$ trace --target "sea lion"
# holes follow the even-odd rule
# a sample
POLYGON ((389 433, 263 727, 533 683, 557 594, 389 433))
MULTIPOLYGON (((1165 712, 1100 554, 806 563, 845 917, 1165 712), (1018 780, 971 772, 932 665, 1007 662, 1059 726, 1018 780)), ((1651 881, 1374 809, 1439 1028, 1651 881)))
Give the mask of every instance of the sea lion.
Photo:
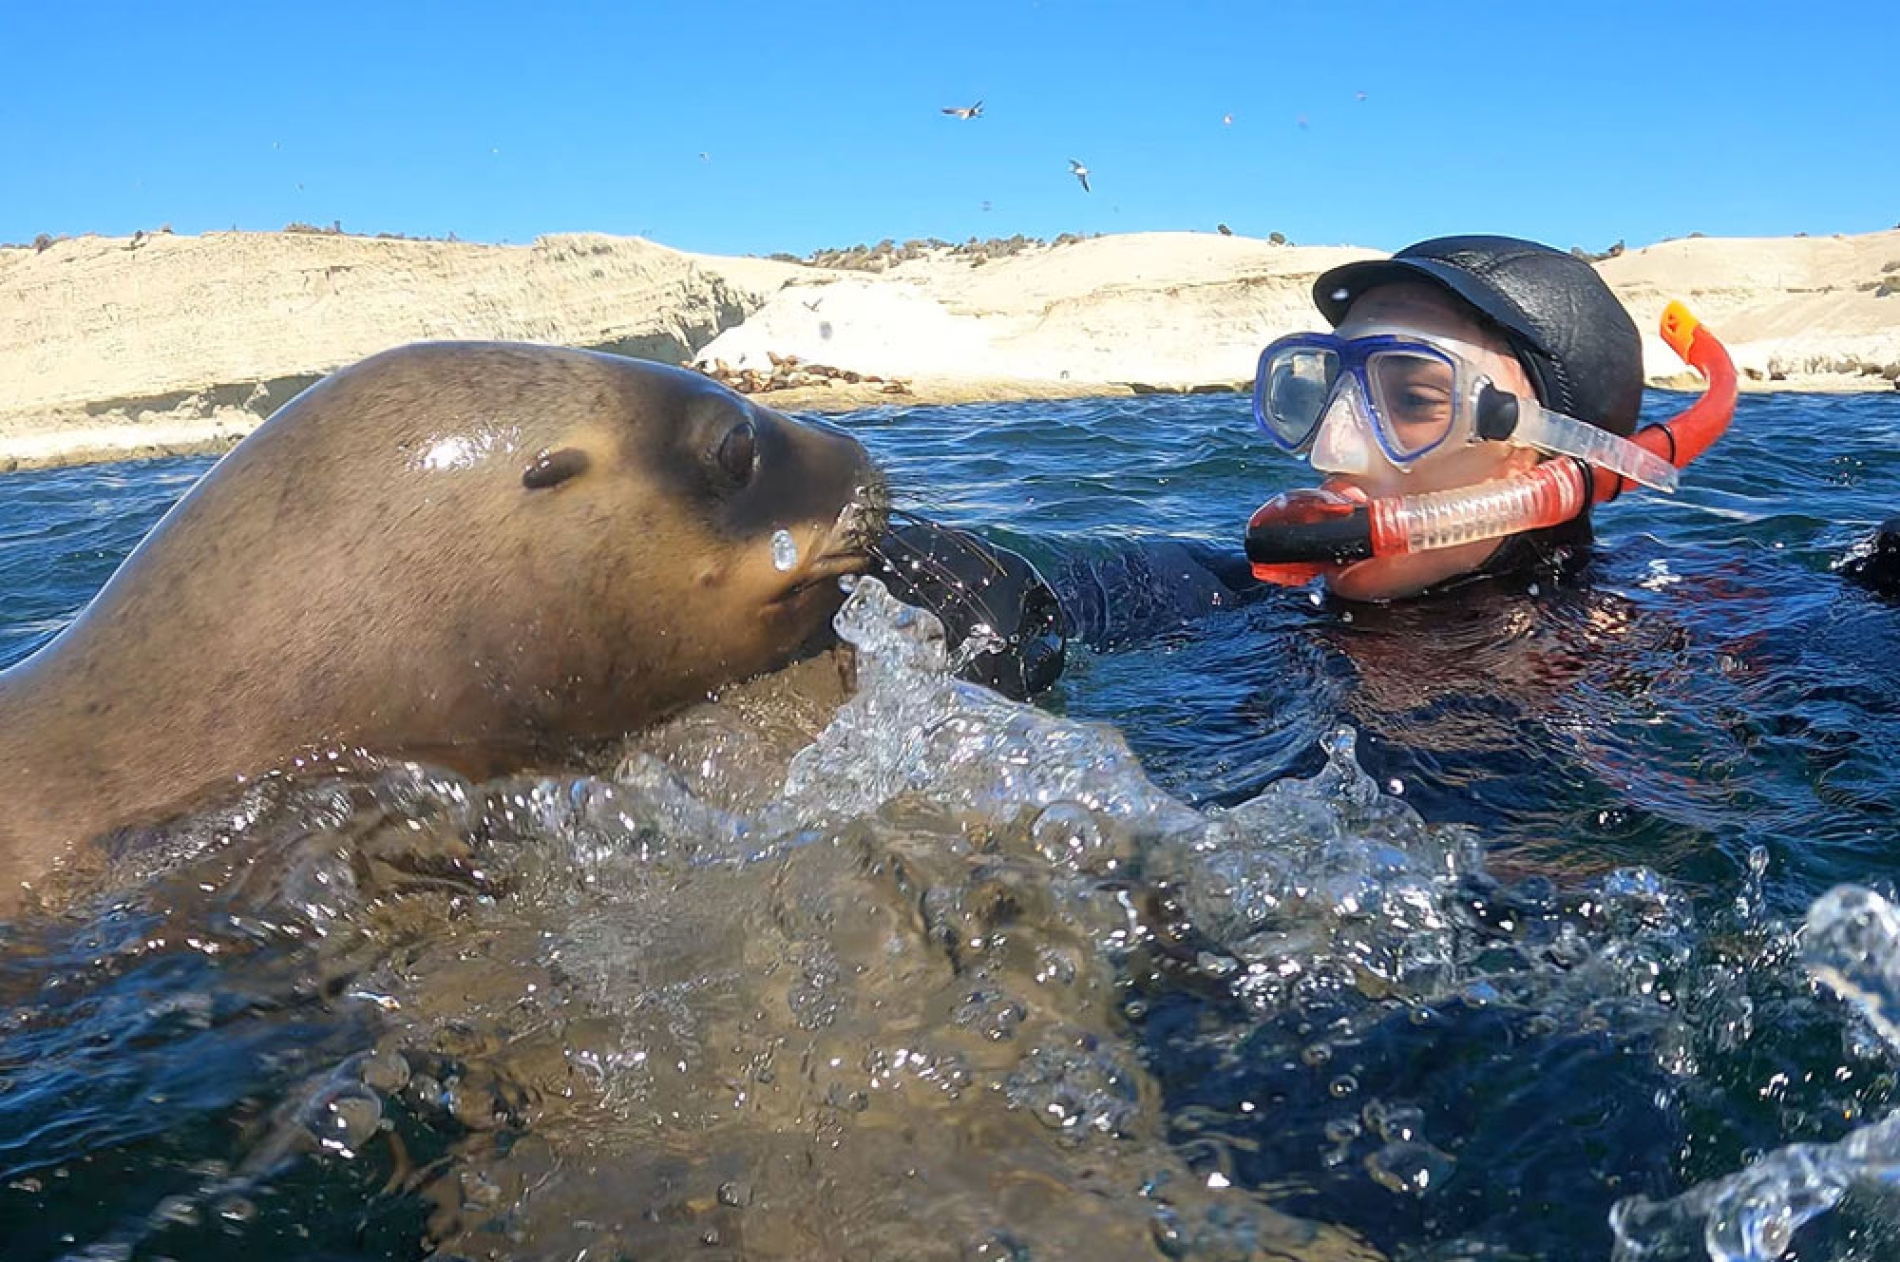
POLYGON ((474 776, 498 775, 640 727, 731 681, 776 668, 826 632, 841 599, 838 576, 863 569, 885 516, 883 483, 861 445, 840 432, 790 420, 689 371, 596 353, 528 345, 435 343, 390 350, 329 376, 293 399, 227 455, 165 516, 73 623, 34 656, 0 674, 0 913, 76 843, 121 826, 168 816, 215 786, 341 748, 425 760, 474 776))

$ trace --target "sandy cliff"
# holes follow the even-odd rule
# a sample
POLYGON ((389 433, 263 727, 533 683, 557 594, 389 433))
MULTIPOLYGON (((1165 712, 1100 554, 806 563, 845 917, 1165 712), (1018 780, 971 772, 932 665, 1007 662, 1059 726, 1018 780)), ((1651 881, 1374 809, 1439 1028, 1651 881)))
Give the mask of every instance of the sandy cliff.
MULTIPOLYGON (((1314 323, 1308 291, 1319 270, 1376 252, 1349 247, 1290 247, 1247 238, 1181 233, 1133 234, 1003 252, 939 249, 876 272, 819 268, 771 260, 690 255, 638 239, 566 234, 519 247, 298 233, 217 233, 199 237, 83 238, 36 248, 0 248, 0 468, 144 451, 214 449, 233 440, 318 374, 389 346, 423 338, 504 338, 603 348, 654 358, 772 371, 775 355, 906 382, 907 395, 884 383, 818 384, 765 396, 783 408, 847 407, 876 402, 1036 396, 1245 381, 1265 340, 1314 323)), ((1900 231, 1850 237, 1678 240, 1623 253, 1598 265, 1648 334, 1667 299, 1680 296, 1726 339, 1755 386, 1808 389, 1889 388, 1900 373, 1900 231)), ((1652 381, 1679 381, 1675 358, 1651 334, 1645 344, 1652 381)))
POLYGON ((100 450, 211 446, 242 433, 318 375, 389 346, 424 339, 507 339, 590 346, 677 363, 752 310, 791 275, 811 270, 758 259, 703 260, 636 239, 574 234, 543 238, 526 248, 316 234, 216 233, 201 237, 81 238, 37 249, 0 249, 0 464, 49 462, 100 450))
POLYGON ((1679 298, 1723 338, 1739 367, 1757 382, 1809 389, 1891 388, 1900 375, 1900 230, 1853 236, 1735 239, 1691 238, 1660 243, 1605 260, 1597 266, 1646 334, 1646 364, 1653 378, 1676 372, 1674 357, 1653 333, 1663 307, 1671 298, 1679 298))

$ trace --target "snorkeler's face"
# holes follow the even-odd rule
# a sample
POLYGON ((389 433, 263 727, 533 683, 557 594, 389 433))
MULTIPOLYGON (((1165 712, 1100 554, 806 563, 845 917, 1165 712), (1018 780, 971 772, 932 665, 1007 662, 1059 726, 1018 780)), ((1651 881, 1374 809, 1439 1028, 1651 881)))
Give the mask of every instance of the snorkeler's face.
MULTIPOLYGON (((1389 461, 1363 419, 1363 412, 1338 399, 1321 424, 1309 457, 1315 468, 1330 475, 1324 485, 1352 497, 1379 498, 1468 487, 1531 468, 1539 458, 1533 450, 1498 441, 1453 445, 1421 455, 1404 472, 1389 461)), ((1462 309, 1452 297, 1426 284, 1393 284, 1372 289, 1356 298, 1336 333, 1345 339, 1377 332, 1406 332, 1461 341, 1482 349, 1483 359, 1475 365, 1501 389, 1534 399, 1536 390, 1502 338, 1462 309)), ((1329 590, 1345 599, 1374 601, 1404 597, 1481 566, 1503 541, 1483 540, 1472 544, 1356 563, 1326 577, 1329 590)))

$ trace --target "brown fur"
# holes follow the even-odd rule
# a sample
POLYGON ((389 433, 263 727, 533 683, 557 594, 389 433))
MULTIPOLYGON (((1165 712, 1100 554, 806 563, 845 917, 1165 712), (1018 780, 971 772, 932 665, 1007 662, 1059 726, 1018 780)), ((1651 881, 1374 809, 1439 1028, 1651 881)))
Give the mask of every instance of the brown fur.
POLYGON ((794 422, 681 369, 584 352, 505 344, 424 344, 384 353, 330 376, 288 404, 221 461, 157 526, 71 626, 41 651, 0 676, 0 911, 80 840, 180 809, 213 787, 280 766, 304 752, 350 747, 438 762, 469 774, 489 775, 636 729, 725 684, 781 665, 825 628, 840 599, 833 576, 860 567, 866 538, 881 524, 877 476, 849 437, 794 422), (749 422, 757 461, 743 485, 720 459, 721 443, 749 422), (801 559, 789 573, 772 565, 770 537, 779 528, 795 536, 801 559))

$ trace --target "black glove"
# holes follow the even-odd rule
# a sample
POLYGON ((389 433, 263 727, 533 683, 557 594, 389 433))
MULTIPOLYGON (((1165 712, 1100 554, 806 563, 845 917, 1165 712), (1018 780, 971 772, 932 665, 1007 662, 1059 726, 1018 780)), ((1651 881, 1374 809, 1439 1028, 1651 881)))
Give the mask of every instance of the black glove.
POLYGON ((1065 659, 1066 625, 1054 592, 1025 556, 986 542, 970 532, 921 521, 891 529, 877 544, 878 562, 871 572, 901 601, 928 610, 942 621, 953 654, 978 626, 985 626, 1002 645, 975 655, 958 674, 1020 701, 1051 686, 1060 675, 1065 659))

